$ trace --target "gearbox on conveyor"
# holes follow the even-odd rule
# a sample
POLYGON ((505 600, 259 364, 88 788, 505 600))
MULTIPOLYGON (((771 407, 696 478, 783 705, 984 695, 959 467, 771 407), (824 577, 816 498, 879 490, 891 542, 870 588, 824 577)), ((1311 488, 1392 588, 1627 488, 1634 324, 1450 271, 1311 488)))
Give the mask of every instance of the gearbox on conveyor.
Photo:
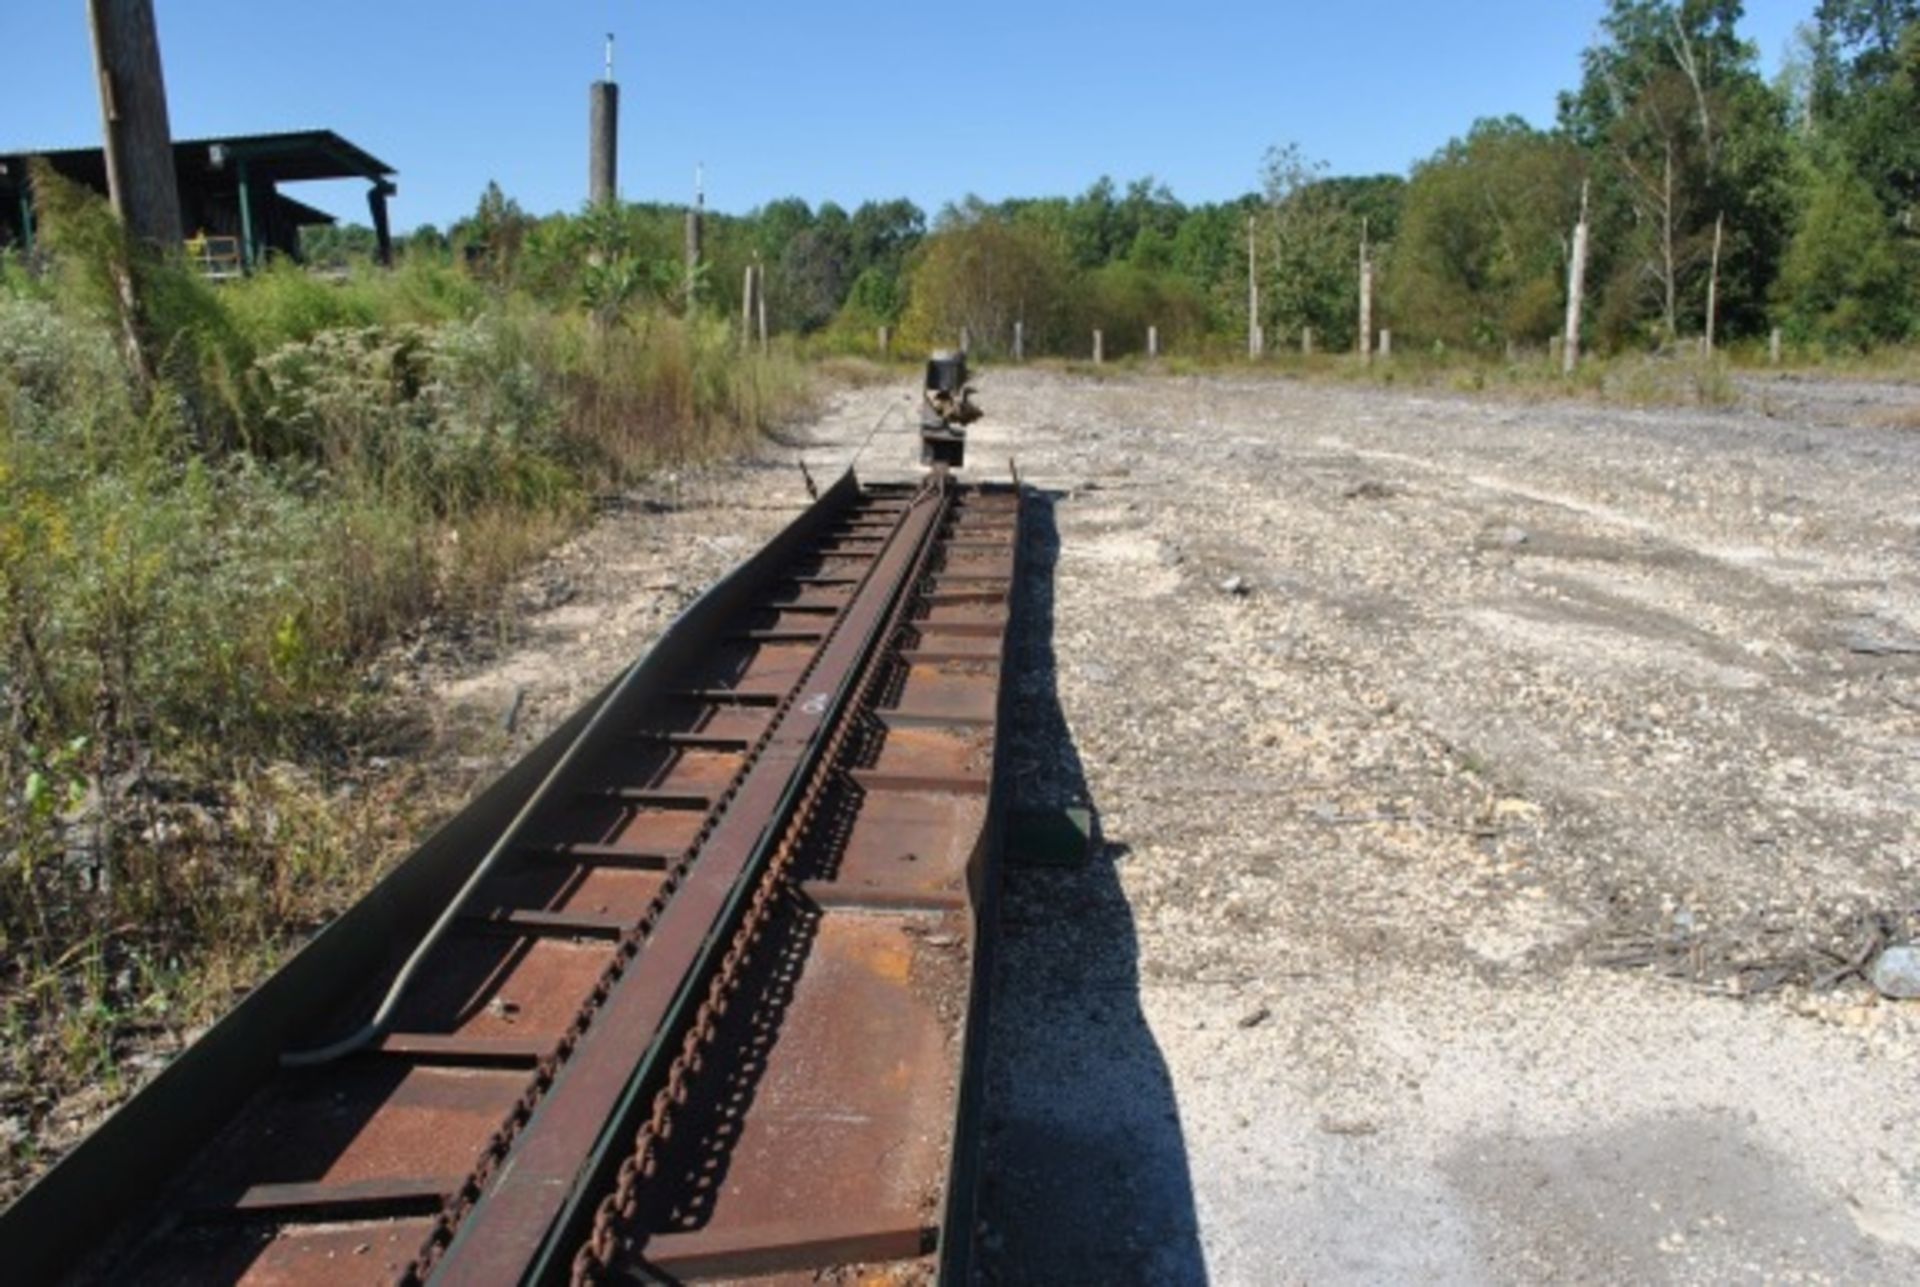
POLYGON ((967 365, 965 352, 944 350, 933 353, 926 366, 920 422, 923 465, 959 468, 964 464, 966 426, 979 419, 985 413, 970 399, 975 389, 967 383, 967 365))

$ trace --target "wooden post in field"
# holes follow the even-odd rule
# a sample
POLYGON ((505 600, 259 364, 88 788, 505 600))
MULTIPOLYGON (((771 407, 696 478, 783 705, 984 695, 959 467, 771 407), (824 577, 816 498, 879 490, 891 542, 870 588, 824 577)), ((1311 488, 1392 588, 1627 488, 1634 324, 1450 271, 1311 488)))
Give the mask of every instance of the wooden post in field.
POLYGON ((1157 359, 1159 355, 1159 342, 1157 326, 1149 325, 1147 332, 1147 355, 1150 360, 1157 359))
POLYGON ((766 292, 764 280, 764 265, 756 263, 754 269, 755 285, 754 294, 759 346, 763 356, 768 350, 768 325, 766 292))
POLYGON ((1250 213, 1247 218, 1248 268, 1248 354, 1251 359, 1261 358, 1263 347, 1263 339, 1259 310, 1259 292, 1257 276, 1257 253, 1255 236, 1256 220, 1254 215, 1250 213))
POLYGON ((1024 324, 1022 320, 1016 320, 1013 325, 1013 336, 1012 355, 1015 362, 1024 361, 1024 324))
POLYGON ((1781 364, 1782 356, 1782 329, 1776 326, 1771 330, 1769 342, 1769 365, 1776 367, 1781 364))
POLYGON ((159 45, 151 0, 89 0, 88 8, 104 127, 104 152, 109 194, 114 208, 131 237, 179 254, 183 243, 182 218, 159 45))
POLYGON ((1392 330, 1384 328, 1380 332, 1379 353, 1382 360, 1391 358, 1392 346, 1392 330))
POLYGON ((1313 330, 1310 326, 1302 328, 1302 356, 1311 356, 1314 351, 1314 335, 1313 330))
POLYGON ((970 328, 963 325, 959 331, 959 351, 964 354, 971 352, 971 341, 970 328))
POLYGON ((753 321, 755 311, 754 300, 756 280, 756 266, 750 263, 745 270, 742 299, 741 340, 743 347, 751 344, 754 326, 753 321))
POLYGON ((695 204, 687 211, 685 234, 685 295, 687 312, 691 313, 696 309, 702 246, 704 198, 703 166, 696 166, 695 204))
POLYGON ((1718 272, 1722 247, 1724 214, 1720 213, 1716 218, 1712 248, 1705 323, 1704 354, 1709 357, 1714 353, 1717 315, 1717 290, 1718 272))
POLYGON ((1359 354, 1364 364, 1372 361, 1372 270, 1368 242, 1368 220, 1363 216, 1359 257, 1359 319, 1358 334, 1359 354))
POLYGON ((1588 183, 1583 180, 1580 216, 1574 231, 1569 271, 1568 297, 1565 324, 1566 341, 1563 356, 1563 374, 1572 375, 1579 360, 1585 270, 1589 244, 1588 183))
POLYGON ((1092 359, 1095 365, 1102 364, 1104 359, 1103 342, 1103 331, 1095 327, 1092 333, 1092 359))

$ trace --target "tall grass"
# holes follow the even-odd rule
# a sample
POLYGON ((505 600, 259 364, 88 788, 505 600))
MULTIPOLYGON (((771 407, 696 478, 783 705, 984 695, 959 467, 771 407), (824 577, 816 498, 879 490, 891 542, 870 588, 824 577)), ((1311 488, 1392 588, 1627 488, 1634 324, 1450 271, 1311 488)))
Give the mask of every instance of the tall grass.
POLYGON ((220 289, 127 250, 105 208, 48 178, 39 184, 47 261, 0 266, 0 1117, 43 1115, 49 1092, 103 1073, 127 1032, 217 1001, 207 980, 241 977, 370 880, 404 835, 406 810, 333 801, 335 782, 394 716, 364 681, 370 659, 425 617, 488 613, 516 574, 589 513, 592 494, 668 464, 736 450, 807 396, 806 372, 792 357, 741 355, 723 324, 637 308, 595 316, 477 281, 448 261, 359 270, 331 283, 283 266, 220 289))

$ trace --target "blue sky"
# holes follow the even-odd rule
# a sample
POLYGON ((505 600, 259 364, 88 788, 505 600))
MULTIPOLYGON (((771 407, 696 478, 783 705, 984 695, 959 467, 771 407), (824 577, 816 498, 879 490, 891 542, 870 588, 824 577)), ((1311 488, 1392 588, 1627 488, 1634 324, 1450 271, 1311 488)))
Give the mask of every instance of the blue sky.
MULTIPOLYGON (((696 163, 705 162, 710 205, 737 212, 786 194, 843 203, 905 194, 931 211, 950 198, 1076 193, 1100 176, 1156 176, 1188 202, 1231 197, 1254 187, 1266 147, 1291 139, 1339 173, 1402 172, 1481 116, 1512 112, 1546 124, 1604 10, 1603 0, 1492 0, 1469 4, 1376 0, 1312 4, 1226 0, 1029 0, 905 6, 858 0, 824 4, 615 0, 334 0, 317 5, 155 0, 175 137, 331 127, 399 170, 396 228, 464 215, 491 178, 533 212, 576 208, 585 195, 587 84, 600 74, 604 32, 615 32, 622 97, 620 189, 630 199, 686 200, 696 163)), ((5 0, 0 5, 0 149, 97 143, 99 121, 82 0, 5 0)), ((1749 0, 1745 29, 1770 75, 1815 0, 1749 0)), ((299 185, 290 195, 364 221, 363 184, 299 185)))

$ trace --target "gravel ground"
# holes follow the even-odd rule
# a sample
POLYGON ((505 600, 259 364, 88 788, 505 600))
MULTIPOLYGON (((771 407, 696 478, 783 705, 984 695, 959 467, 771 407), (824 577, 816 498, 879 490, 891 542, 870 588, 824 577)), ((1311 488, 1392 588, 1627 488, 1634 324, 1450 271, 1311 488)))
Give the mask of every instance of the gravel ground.
POLYGON ((1017 454, 1024 475, 1054 493, 1037 543, 1052 583, 1030 588, 1022 781, 1031 797, 1081 795, 1097 809, 1106 845, 1086 870, 1012 872, 992 1057, 987 1247, 1003 1281, 1913 1280, 1920 1271, 1920 1003, 1879 1002, 1845 967, 1913 929, 1920 720, 1920 435, 1887 427, 1909 389, 1764 385, 1725 414, 1500 403, 1276 381, 1118 379, 1100 384, 998 372, 985 377, 977 461, 1017 454))
MULTIPOLYGON (((1640 1280, 1913 1281, 1920 1272, 1920 1004, 1882 1001, 1847 967, 1914 931, 1920 762, 1920 434, 1898 428, 1920 395, 1902 386, 1771 381, 1746 387, 1739 411, 1705 412, 1499 402, 1285 381, 1070 377, 988 370, 970 455, 976 470, 1003 476, 1008 457, 1040 489, 1018 670, 1022 716, 1008 743, 1023 803, 1089 802, 1104 842, 1082 870, 1011 870, 991 1039, 983 1240, 987 1277, 1013 1283, 1640 1280)), ((524 631, 486 665, 424 663, 417 678, 453 724, 505 756, 588 696, 686 601, 805 503, 796 454, 823 480, 860 453, 863 475, 912 474, 911 394, 890 386, 842 394, 790 451, 669 483, 613 512, 528 582, 524 631), (496 733, 520 693, 515 737, 496 733)))

